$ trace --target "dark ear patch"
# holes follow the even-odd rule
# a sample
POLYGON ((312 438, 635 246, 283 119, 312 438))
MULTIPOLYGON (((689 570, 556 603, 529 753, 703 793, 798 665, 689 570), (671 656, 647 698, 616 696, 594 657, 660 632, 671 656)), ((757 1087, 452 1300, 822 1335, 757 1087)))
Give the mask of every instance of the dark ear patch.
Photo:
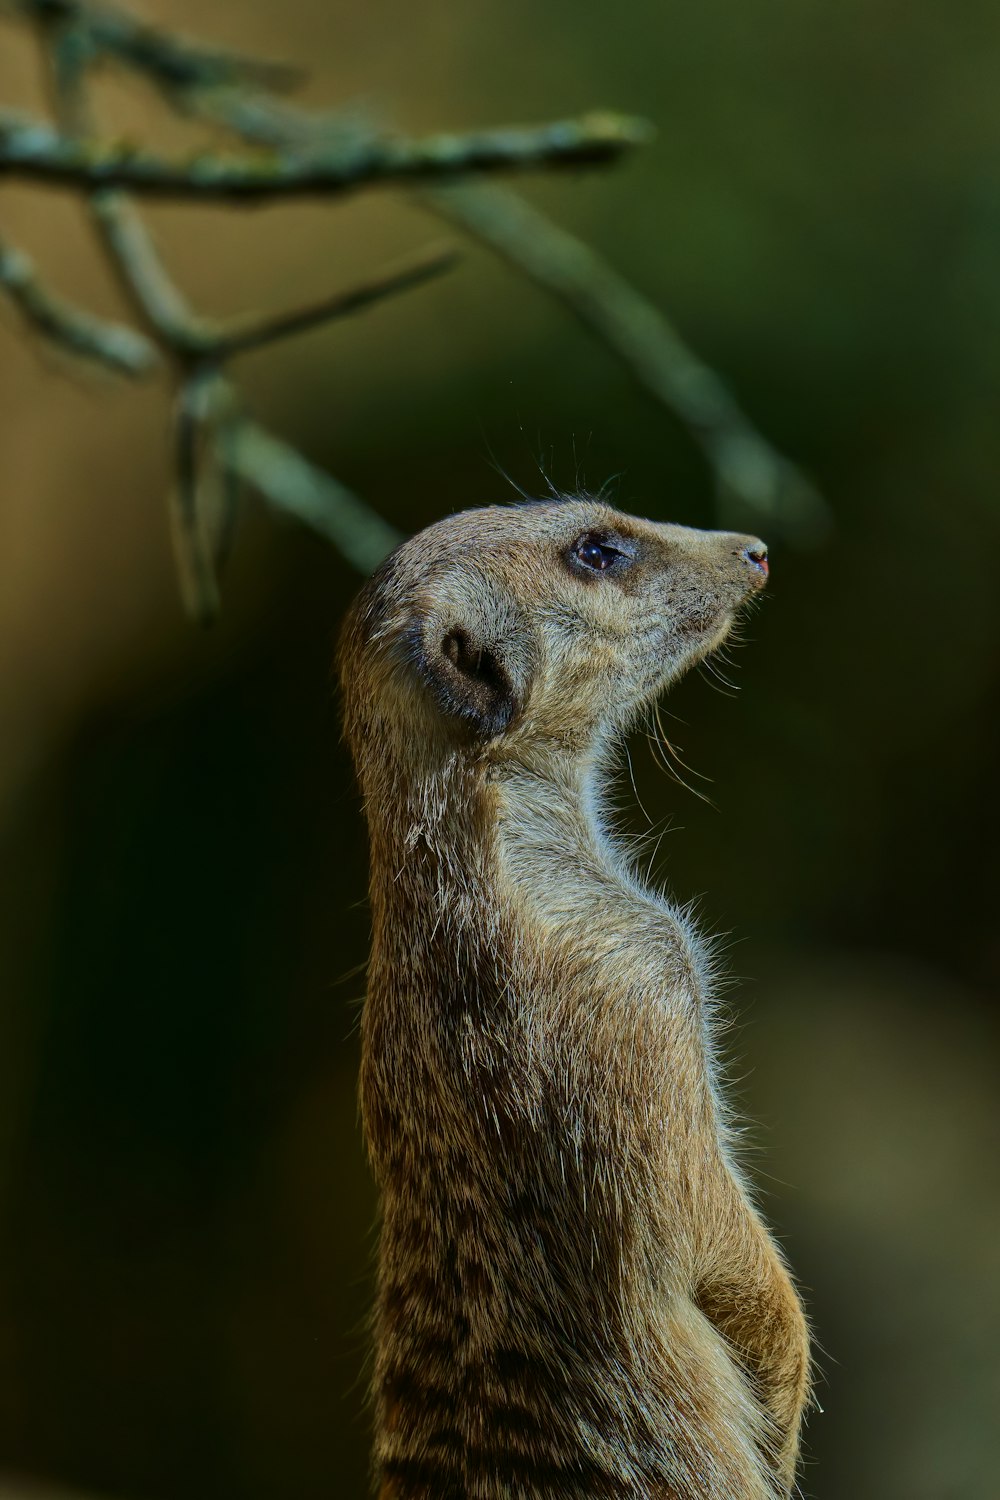
POLYGON ((444 711, 464 719, 484 738, 491 738, 503 732, 512 721, 516 708, 514 687, 498 649, 476 641, 466 627, 455 625, 436 638, 432 636, 426 645, 423 664, 425 675, 444 711))

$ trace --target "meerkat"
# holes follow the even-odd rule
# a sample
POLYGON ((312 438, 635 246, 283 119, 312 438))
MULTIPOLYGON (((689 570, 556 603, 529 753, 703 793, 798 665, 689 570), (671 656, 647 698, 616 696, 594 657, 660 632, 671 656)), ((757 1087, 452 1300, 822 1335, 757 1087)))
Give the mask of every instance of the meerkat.
POLYGON ((738 610, 766 584, 767 549, 757 538, 640 520, 586 498, 458 513, 403 543, 364 587, 345 624, 339 655, 346 723, 370 831, 373 944, 362 1023, 361 1113, 382 1207, 374 1334, 375 1471, 379 1500, 774 1500, 791 1492, 810 1370, 806 1321, 781 1255, 751 1201, 734 1152, 716 1061, 712 959, 686 913, 643 883, 608 826, 606 774, 627 730, 665 688, 725 640, 738 610))

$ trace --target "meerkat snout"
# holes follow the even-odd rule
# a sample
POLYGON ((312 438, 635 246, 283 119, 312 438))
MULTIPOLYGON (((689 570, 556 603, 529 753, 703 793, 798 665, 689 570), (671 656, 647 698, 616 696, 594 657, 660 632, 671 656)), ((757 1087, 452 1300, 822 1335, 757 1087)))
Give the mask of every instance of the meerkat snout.
POLYGON ((768 550, 766 545, 758 539, 754 539, 743 550, 743 555, 747 561, 759 569, 765 579, 769 573, 768 550))

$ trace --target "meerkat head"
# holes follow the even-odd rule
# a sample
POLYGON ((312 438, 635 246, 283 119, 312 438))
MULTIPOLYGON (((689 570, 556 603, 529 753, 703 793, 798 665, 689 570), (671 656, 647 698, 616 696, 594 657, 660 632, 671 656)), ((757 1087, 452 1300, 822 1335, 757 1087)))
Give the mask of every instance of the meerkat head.
POLYGON ((647 703, 724 640, 740 607, 765 586, 768 568, 766 546, 756 537, 656 523, 620 513, 602 502, 580 499, 473 510, 449 517, 403 543, 366 585, 346 626, 341 653, 350 738, 385 736, 424 759, 438 747, 454 754, 456 748, 492 759, 517 758, 539 744, 585 748, 624 730, 647 703))

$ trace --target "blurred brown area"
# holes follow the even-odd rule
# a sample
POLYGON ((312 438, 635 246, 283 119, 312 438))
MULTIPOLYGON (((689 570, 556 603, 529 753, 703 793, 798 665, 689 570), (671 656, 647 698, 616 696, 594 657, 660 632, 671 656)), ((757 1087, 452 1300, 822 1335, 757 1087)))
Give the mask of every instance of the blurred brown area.
MULTIPOLYGON (((679 897, 702 896, 705 924, 733 934, 734 1073, 750 1119, 763 1200, 802 1279, 823 1353, 803 1491, 822 1500, 991 1500, 1000 1463, 996 1056, 1000 501, 1000 97, 995 78, 1000 12, 980 0, 706 3, 331 5, 163 1, 150 16, 213 41, 308 63, 310 103, 355 103, 413 130, 550 118, 601 103, 651 116, 659 143, 612 173, 531 181, 529 196, 597 246, 660 304, 733 386, 765 433, 814 474, 838 518, 833 541, 812 555, 772 546, 773 587, 735 659, 736 703, 696 677, 668 703, 686 762, 711 780, 712 808, 656 772, 640 736, 632 750, 639 796, 653 823, 670 820, 657 868, 679 897)), ((226 579, 224 620, 206 636, 181 619, 165 517, 169 391, 163 379, 131 388, 43 352, 3 308, 0 345, 0 1470, 36 1482, 135 1499, 360 1495, 367 1489, 366 1332, 374 1204, 355 1118, 356 1023, 367 938, 365 842, 328 679, 333 636, 357 579, 322 542, 250 505, 226 579)), ((623 507, 703 526, 720 520, 694 445, 561 310, 471 247, 462 267, 440 283, 245 362, 241 377, 258 414, 408 531, 452 509, 509 498, 494 461, 528 489, 618 480, 623 507)), ((178 282, 208 312, 277 306, 336 288, 441 231, 402 196, 371 196, 242 212, 173 205, 148 214, 178 282)), ((79 205, 64 195, 4 187, 3 232, 33 254, 52 286, 104 313, 122 312, 79 205)), ((118 128, 179 148, 193 138, 134 82, 107 78, 103 104, 118 128)), ((0 100, 40 108, 40 69, 22 31, 0 27, 0 100)), ((629 787, 620 794, 628 825, 645 828, 629 787)))

